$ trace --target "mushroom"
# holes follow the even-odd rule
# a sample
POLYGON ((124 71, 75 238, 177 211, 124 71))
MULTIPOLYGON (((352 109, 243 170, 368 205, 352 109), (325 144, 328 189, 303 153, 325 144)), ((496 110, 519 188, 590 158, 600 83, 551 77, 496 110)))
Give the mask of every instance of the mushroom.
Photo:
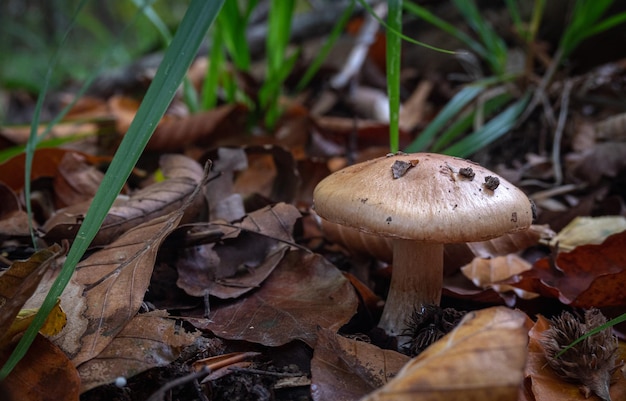
POLYGON ((533 220, 532 204, 523 192, 503 178, 473 162, 464 159, 431 153, 400 154, 389 155, 353 165, 333 173, 321 181, 314 190, 314 207, 317 214, 331 222, 354 228, 367 233, 390 237, 393 245, 393 270, 389 292, 379 325, 390 335, 401 335, 405 327, 405 322, 411 311, 424 305, 440 303, 443 281, 443 246, 447 243, 471 242, 487 240, 509 232, 527 229, 533 220))

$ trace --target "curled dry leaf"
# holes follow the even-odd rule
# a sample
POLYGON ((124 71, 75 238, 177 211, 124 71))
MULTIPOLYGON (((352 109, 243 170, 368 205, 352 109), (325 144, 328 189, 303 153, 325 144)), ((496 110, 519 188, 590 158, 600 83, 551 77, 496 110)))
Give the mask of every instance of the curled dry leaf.
POLYGON ((462 273, 478 287, 485 289, 492 289, 497 292, 506 299, 510 298, 506 293, 513 292, 517 296, 523 299, 531 299, 536 298, 538 294, 523 290, 504 283, 503 282, 523 272, 531 269, 532 265, 528 262, 515 254, 510 254, 506 256, 499 256, 488 259, 476 258, 470 263, 461 268, 462 273))
POLYGON ((65 207, 90 200, 95 194, 102 180, 104 174, 93 165, 83 156, 79 153, 75 152, 68 152, 62 158, 57 168, 58 170, 53 182, 56 202, 56 207, 65 207))
POLYGON ((279 346, 296 339, 301 340, 311 346, 315 344, 317 326, 336 331, 352 317, 356 311, 358 300, 352 287, 337 268, 318 255, 299 250, 288 252, 277 267, 258 290, 234 302, 215 307, 208 321, 192 319, 193 324, 200 328, 211 330, 217 336, 228 339, 249 341, 269 346, 279 346))
POLYGON ((15 237, 24 237, 29 236, 29 230, 28 223, 29 219, 27 213, 22 210, 18 197, 12 189, 0 181, 0 205, 3 205, 0 209, 0 239, 15 237))
POLYGON ((223 230, 224 236, 220 243, 198 246, 183 250, 183 257, 177 261, 178 278, 176 285, 190 295, 200 297, 208 294, 223 299, 238 297, 259 286, 276 267, 293 242, 292 233, 294 224, 301 215, 294 206, 282 202, 271 207, 269 206, 251 213, 243 219, 241 223, 229 225, 212 224, 223 230))
MULTIPOLYGON (((134 193, 128 198, 119 197, 107 215, 98 233, 92 242, 92 246, 102 245, 110 243, 130 228, 147 221, 180 209, 183 203, 202 181, 203 174, 201 166, 193 160, 181 155, 166 155, 161 158, 161 166, 163 173, 169 179, 151 185, 134 193)), ((57 242, 63 239, 72 240, 77 234, 85 214, 89 206, 90 201, 59 210, 42 228, 45 233, 44 240, 52 242, 57 242)))
POLYGON ((190 333, 177 326, 175 320, 168 317, 167 311, 157 310, 134 316, 128 323, 102 351, 98 356, 80 365, 78 371, 81 381, 81 393, 103 384, 110 383, 120 376, 128 378, 153 367, 165 366, 176 359, 184 347, 191 345, 200 334, 199 332, 190 333))
POLYGON ((343 337, 330 330, 319 328, 318 333, 318 338, 311 363, 311 374, 312 378, 311 391, 313 400, 318 401, 348 401, 357 400, 385 384, 409 361, 409 357, 395 351, 381 349, 371 344, 343 337))
POLYGON ((401 401, 442 400, 450 401, 475 399, 480 400, 516 400, 522 383, 526 358, 527 330, 528 317, 524 313, 503 307, 495 307, 469 313, 453 331, 429 347, 421 354, 407 363, 394 379, 375 392, 361 400, 366 401, 377 401, 386 400, 401 401))

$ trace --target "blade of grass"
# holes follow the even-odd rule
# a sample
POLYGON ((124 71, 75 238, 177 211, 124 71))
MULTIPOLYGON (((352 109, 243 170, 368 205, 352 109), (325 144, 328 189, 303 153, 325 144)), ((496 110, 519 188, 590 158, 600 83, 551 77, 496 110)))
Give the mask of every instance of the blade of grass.
POLYGON ((209 63, 206 76, 203 83, 201 98, 202 98, 202 110, 208 110, 214 108, 217 104, 219 84, 220 74, 224 67, 224 53, 222 45, 223 39, 223 30, 218 28, 219 22, 219 18, 212 30, 212 42, 209 58, 209 63))
POLYGON ((242 13, 239 9, 239 2, 235 1, 229 1, 225 2, 223 9, 218 17, 218 22, 215 29, 222 31, 220 36, 224 39, 222 44, 227 50, 237 68, 242 71, 249 71, 251 62, 250 51, 246 36, 246 28, 251 9, 256 5, 257 1, 249 1, 247 9, 242 13))
POLYGON ((446 105, 419 135, 404 151, 410 153, 424 151, 430 144, 439 131, 447 124, 468 104, 476 98, 479 94, 485 90, 486 84, 476 83, 467 86, 457 93, 446 105))
MULTIPOLYGON (((441 152, 443 148, 458 138, 462 133, 467 131, 471 127, 477 116, 477 110, 473 109, 472 112, 466 114, 450 125, 451 126, 439 136, 436 141, 429 150, 433 152, 441 152)), ((494 112, 502 107, 512 99, 512 95, 508 93, 504 93, 487 100, 483 106, 481 111, 484 116, 491 116, 494 112)))
POLYGON ((390 119, 389 123, 390 147, 390 151, 395 154, 399 149, 399 120, 400 96, 401 37, 394 32, 402 32, 402 0, 388 0, 388 4, 387 23, 390 29, 386 36, 386 63, 387 89, 389 101, 389 111, 390 119))
MULTIPOLYGON (((271 10, 268 21, 268 31, 266 41, 267 59, 266 80, 263 85, 260 92, 264 94, 259 96, 262 109, 265 111, 265 124, 269 129, 273 128, 280 114, 279 106, 278 102, 282 83, 290 71, 285 71, 285 54, 291 34, 291 24, 292 18, 295 8, 295 0, 271 0, 270 4, 271 10)), ((290 63, 292 68, 294 63, 290 63)))
MULTIPOLYGON (((58 48, 49 64, 42 89, 37 100, 32 119, 30 133, 26 146, 24 195, 27 200, 31 200, 31 192, 30 179, 32 175, 32 166, 34 157, 34 153, 40 138, 47 134, 51 130, 53 125, 49 124, 45 132, 39 138, 37 133, 43 102, 47 94, 53 71, 59 59, 61 54, 60 50, 68 39, 70 33, 77 21, 78 15, 84 7, 87 2, 86 0, 81 0, 74 13, 67 28, 62 37, 58 48)), ((32 243, 36 250, 36 241, 32 219, 33 215, 31 201, 26 202, 26 209, 28 217, 28 225, 32 243)))
POLYGON ((173 97, 196 53, 205 34, 217 15, 225 0, 208 1, 202 0, 192 0, 178 30, 166 52, 163 60, 130 127, 112 161, 80 228, 76 238, 70 249, 61 271, 51 288, 37 314, 7 361, 0 371, 0 380, 4 379, 24 356, 54 305, 69 281, 78 262, 97 233, 101 224, 143 150, 173 97))
POLYGON ((442 151, 443 154, 451 155, 464 158, 469 156, 483 148, 511 130, 517 122, 517 120, 525 108, 530 98, 530 93, 527 94, 507 108, 507 109, 492 119, 480 129, 465 137, 455 144, 442 151))
POLYGON ((481 57, 484 58, 488 57, 487 51, 483 45, 453 25, 439 18, 423 7, 411 2, 406 2, 402 5, 406 10, 423 19, 432 25, 453 36, 466 45, 473 51, 481 57))
POLYGON ((473 0, 452 0, 456 7, 461 13, 472 28, 479 36, 482 42, 486 46, 487 53, 484 58, 489 64, 492 70, 496 75, 500 75, 505 72, 506 62, 508 53, 506 45, 504 41, 491 26, 481 14, 473 0))
POLYGON ((567 346, 556 355, 557 359, 570 349, 587 338, 596 334, 597 334, 606 329, 626 321, 626 313, 619 316, 592 330, 577 339, 573 342, 567 346))
POLYGON ((368 4, 366 0, 358 0, 362 7, 371 15, 383 26, 388 30, 399 36, 404 40, 408 42, 436 51, 447 54, 456 54, 456 52, 449 50, 430 45, 426 43, 418 41, 390 28, 387 23, 380 18, 374 11, 370 5, 368 4))

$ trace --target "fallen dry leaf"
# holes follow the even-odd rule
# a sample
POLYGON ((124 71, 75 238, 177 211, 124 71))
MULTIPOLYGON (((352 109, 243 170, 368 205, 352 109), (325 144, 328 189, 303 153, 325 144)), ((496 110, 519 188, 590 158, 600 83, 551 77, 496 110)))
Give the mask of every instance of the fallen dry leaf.
MULTIPOLYGON (((29 236, 28 217, 27 213, 23 211, 19 200, 14 191, 6 185, 0 181, 0 205, 3 205, 0 209, 0 239, 15 237, 24 237, 29 236)), ((35 226, 36 229, 36 223, 32 222, 35 226)))
POLYGON ((384 350, 368 343, 343 337, 330 330, 319 328, 318 333, 318 338, 311 363, 311 394, 314 401, 348 401, 357 400, 385 384, 409 361, 409 357, 392 350, 384 350))
MULTIPOLYGON (((68 324, 59 336, 55 337, 54 342, 69 356, 73 363, 77 366, 97 356, 113 339, 135 315, 140 307, 151 278, 157 253, 161 244, 180 222, 187 206, 192 202, 202 185, 198 185, 195 190, 177 210, 150 220, 129 230, 108 246, 92 254, 77 265, 74 275, 61 297, 62 305, 68 316, 68 324)), ((36 297, 30 301, 36 305, 41 302, 51 283, 51 279, 46 286, 40 286, 36 297)))
MULTIPOLYGON (((169 178, 164 181, 158 182, 136 192, 128 198, 118 197, 105 219, 91 246, 103 245, 110 243, 130 228, 142 223, 179 209, 184 202, 202 181, 203 174, 201 166, 193 160, 181 155, 166 155, 161 157, 161 167, 164 176, 169 178)), ((63 239, 72 240, 77 234, 90 202, 88 201, 59 210, 41 229, 45 232, 44 239, 50 242, 57 242, 63 239)))
POLYGON ((352 287, 339 270, 319 255, 298 251, 289 251, 277 267, 258 290, 234 302, 218 306, 212 310, 209 321, 195 320, 194 323, 197 327, 210 330, 217 336, 228 339, 249 341, 269 346, 279 346, 296 339, 303 341, 312 347, 315 343, 317 326, 336 331, 352 317, 356 311, 358 300, 352 287))
POLYGON ((478 287, 485 289, 492 289, 498 293, 507 301, 507 305, 511 306, 515 301, 510 294, 512 292, 518 297, 524 299, 532 299, 538 297, 538 294, 526 291, 512 286, 503 282, 523 272, 531 269, 532 265, 528 262, 515 254, 510 254, 506 256, 497 256, 489 259, 479 258, 475 258, 471 263, 461 267, 462 273, 478 287))
POLYGON ((81 381, 81 393, 100 385, 112 382, 118 377, 128 378, 154 367, 165 366, 176 359, 184 347, 191 345, 200 334, 199 332, 190 333, 177 326, 175 320, 168 317, 167 311, 157 310, 134 316, 128 323, 102 351, 98 356, 80 365, 78 371, 81 381))
POLYGON ((11 338, 3 338, 9 333, 8 329, 12 324, 20 311, 28 299, 33 295, 44 275, 53 263, 56 257, 60 256, 62 251, 61 247, 57 245, 52 246, 34 253, 27 261, 16 261, 6 270, 0 276, 0 327, 6 328, 0 336, 0 342, 5 344, 10 342, 11 338))
POLYGON ((383 400, 404 401, 443 400, 448 401, 465 400, 517 400, 519 388, 522 383, 526 356, 528 318, 524 313, 503 307, 494 307, 469 313, 454 330, 432 345, 417 357, 408 362, 394 379, 375 392, 361 400, 366 401, 379 401, 383 400))
POLYGON ((95 194, 102 180, 104 174, 92 164, 82 155, 76 152, 69 152, 64 155, 59 163, 53 182, 56 202, 56 206, 60 208, 90 200, 95 194))
POLYGON ((578 246, 590 244, 600 244, 609 236, 626 230, 626 218, 622 216, 601 216, 595 217, 579 216, 574 219, 555 236, 547 242, 550 247, 558 247, 559 251, 569 252, 578 246))
POLYGON ((534 264, 532 269, 521 274, 516 282, 510 282, 513 286, 550 297, 558 297, 561 302, 582 308, 616 306, 623 305, 626 300, 626 292, 622 291, 626 283, 626 255, 623 250, 626 246, 626 231, 608 237, 602 244, 580 246, 569 252, 560 252, 553 264, 549 258, 541 259, 534 264))
POLYGON ((185 249, 176 264, 179 275, 177 285, 190 295, 200 297, 208 294, 222 299, 235 298, 259 286, 281 261, 286 251, 294 241, 291 234, 296 221, 301 215, 294 206, 282 202, 273 206, 264 208, 251 213, 244 218, 240 224, 211 225, 222 229, 224 233, 220 243, 203 245, 185 249))
MULTIPOLYGON (((2 383, 5 397, 3 400, 22 401, 79 401, 80 378, 74 366, 64 353, 49 340, 43 336, 39 334, 35 338, 24 358, 17 364, 15 368, 2 383)), ((10 354, 11 348, 0 352, 0 366, 5 363, 10 354)))

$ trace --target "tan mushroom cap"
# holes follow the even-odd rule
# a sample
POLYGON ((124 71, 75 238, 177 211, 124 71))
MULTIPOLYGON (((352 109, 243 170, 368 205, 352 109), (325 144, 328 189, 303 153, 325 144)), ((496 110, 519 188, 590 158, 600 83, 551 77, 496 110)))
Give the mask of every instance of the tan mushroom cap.
POLYGON ((431 153, 400 154, 375 159, 347 167, 328 176, 318 184, 314 191, 315 210, 322 217, 332 222, 375 234, 427 242, 450 243, 487 240, 509 232, 526 229, 532 222, 532 207, 528 198, 523 192, 501 177, 473 162, 464 159, 431 153), (397 161, 400 166, 410 166, 400 178, 393 178, 392 168, 397 161), (498 178, 500 184, 494 189, 490 189, 485 180, 488 176, 498 178), (469 167, 474 174, 473 179, 469 173, 469 167))

